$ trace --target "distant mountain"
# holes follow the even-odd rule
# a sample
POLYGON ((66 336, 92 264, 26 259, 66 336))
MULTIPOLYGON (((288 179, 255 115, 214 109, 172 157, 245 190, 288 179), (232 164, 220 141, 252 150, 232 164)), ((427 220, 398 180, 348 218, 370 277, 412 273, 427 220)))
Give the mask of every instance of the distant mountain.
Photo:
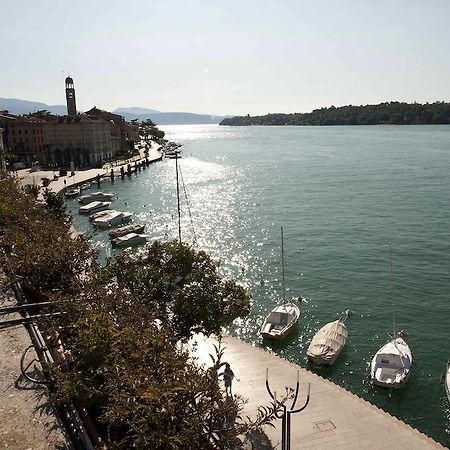
POLYGON ((220 116, 201 114, 182 112, 159 112, 140 114, 127 112, 128 109, 138 109, 136 108, 117 108, 114 112, 123 116, 128 120, 136 119, 139 121, 150 119, 158 125, 190 124, 219 124, 226 116, 220 116))
MULTIPOLYGON (((219 116, 181 112, 162 112, 148 108, 134 107, 122 107, 114 110, 113 112, 124 116, 126 120, 136 119, 140 121, 151 119, 158 125, 187 124, 219 124, 226 116, 219 116)), ((51 114, 62 115, 67 114, 67 109, 65 105, 48 105, 44 103, 23 100, 11 98, 0 98, 0 110, 8 110, 10 113, 20 115, 47 109, 51 114)))
POLYGON ((160 113, 160 111, 152 109, 139 107, 128 107, 124 108, 117 108, 116 110, 112 111, 113 113, 122 115, 126 114, 135 115, 142 115, 156 113, 160 113))
POLYGON ((64 115, 67 113, 67 107, 64 105, 48 105, 44 103, 23 100, 12 98, 0 98, 0 110, 8 110, 10 113, 20 115, 38 111, 43 110, 48 110, 51 114, 64 115))

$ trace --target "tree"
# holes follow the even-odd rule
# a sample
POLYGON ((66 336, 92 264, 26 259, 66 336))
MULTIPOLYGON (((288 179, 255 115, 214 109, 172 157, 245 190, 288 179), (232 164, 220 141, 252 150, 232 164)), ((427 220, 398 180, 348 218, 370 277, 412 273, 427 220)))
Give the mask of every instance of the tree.
POLYGON ((147 140, 147 138, 160 139, 164 138, 165 134, 164 131, 160 130, 156 125, 151 119, 147 119, 147 120, 141 122, 140 127, 140 134, 142 134, 147 140))
POLYGON ((56 205, 56 199, 51 200, 47 206, 22 190, 17 181, 10 177, 6 177, 0 184, 0 247, 3 251, 3 258, 2 262, 12 269, 15 274, 22 280, 24 287, 35 290, 48 291, 67 288, 80 276, 89 272, 93 266, 93 258, 96 253, 89 245, 85 239, 79 236, 73 237, 69 236, 68 222, 64 220, 59 220, 55 217, 56 205))
POLYGON ((131 254, 122 253, 108 268, 111 279, 115 279, 119 287, 132 293, 134 297, 152 308, 164 322, 170 322, 174 333, 181 338, 188 339, 193 333, 202 332, 207 335, 221 332, 222 327, 229 325, 234 319, 248 315, 250 294, 234 281, 222 279, 218 272, 218 265, 203 251, 196 251, 185 243, 180 244, 176 241, 166 243, 156 242, 145 248, 138 258, 131 254))

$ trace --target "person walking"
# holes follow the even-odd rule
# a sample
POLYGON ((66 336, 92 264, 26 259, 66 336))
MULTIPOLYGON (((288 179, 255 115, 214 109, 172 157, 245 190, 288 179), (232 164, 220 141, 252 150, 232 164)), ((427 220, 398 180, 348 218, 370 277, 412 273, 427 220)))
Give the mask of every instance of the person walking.
POLYGON ((229 363, 225 363, 225 368, 223 374, 224 383, 225 387, 225 391, 226 395, 232 397, 232 382, 234 378, 234 373, 231 369, 229 363))

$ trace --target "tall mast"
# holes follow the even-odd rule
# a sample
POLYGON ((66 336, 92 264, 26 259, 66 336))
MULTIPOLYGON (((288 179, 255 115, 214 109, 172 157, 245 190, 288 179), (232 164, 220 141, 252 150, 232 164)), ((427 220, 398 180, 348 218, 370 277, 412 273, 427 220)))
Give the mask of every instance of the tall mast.
POLYGON ((177 196, 178 216, 178 226, 179 242, 181 245, 181 218, 180 203, 179 186, 178 167, 178 154, 175 154, 176 172, 176 178, 177 192, 177 196))
POLYGON ((393 337, 395 340, 396 334, 395 311, 394 299, 393 278, 393 273, 392 252, 392 243, 390 241, 390 272, 391 292, 392 312, 393 332, 394 336, 393 337))
POLYGON ((282 267, 282 280, 283 298, 283 302, 285 302, 285 277, 284 258, 284 242, 283 227, 281 227, 281 247, 282 267))

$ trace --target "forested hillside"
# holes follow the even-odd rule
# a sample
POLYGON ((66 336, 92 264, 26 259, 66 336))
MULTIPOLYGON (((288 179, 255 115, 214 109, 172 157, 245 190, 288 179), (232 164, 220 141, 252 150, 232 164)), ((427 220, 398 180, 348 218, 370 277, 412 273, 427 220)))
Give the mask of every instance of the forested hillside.
POLYGON ((388 124, 408 125, 423 124, 450 124, 450 103, 440 102, 421 104, 415 103, 411 104, 398 102, 387 102, 376 105, 332 107, 313 110, 311 113, 294 113, 290 114, 278 113, 269 114, 262 116, 240 116, 232 118, 227 118, 221 121, 219 125, 247 126, 252 125, 365 125, 388 124))

